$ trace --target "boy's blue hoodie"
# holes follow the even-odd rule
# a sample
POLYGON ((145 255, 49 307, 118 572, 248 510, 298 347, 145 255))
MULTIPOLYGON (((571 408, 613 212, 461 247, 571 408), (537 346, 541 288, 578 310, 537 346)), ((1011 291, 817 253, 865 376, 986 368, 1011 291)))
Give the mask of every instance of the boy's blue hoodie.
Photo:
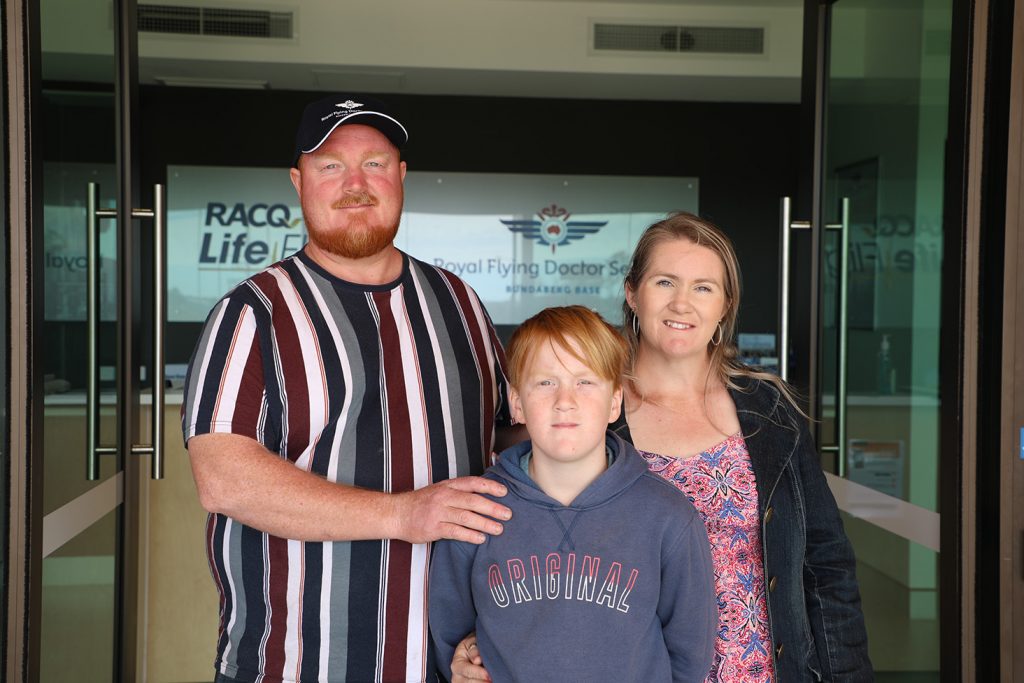
POLYGON ((499 501, 514 511, 502 534, 490 537, 483 545, 452 541, 436 542, 431 562, 429 618, 439 666, 448 678, 455 646, 470 632, 476 631, 482 661, 494 681, 614 681, 618 682, 703 681, 710 668, 718 618, 709 545, 704 526, 691 503, 677 489, 650 472, 632 446, 610 431, 605 439, 612 464, 567 507, 540 491, 519 462, 533 448, 529 440, 507 450, 485 475, 506 485, 510 493, 499 501))

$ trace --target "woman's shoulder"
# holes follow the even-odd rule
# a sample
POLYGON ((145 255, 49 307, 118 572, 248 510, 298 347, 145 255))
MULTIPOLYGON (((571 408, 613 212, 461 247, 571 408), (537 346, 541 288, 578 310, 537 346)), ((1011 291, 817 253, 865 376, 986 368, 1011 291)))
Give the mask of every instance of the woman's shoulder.
POLYGON ((784 389, 783 380, 775 378, 771 379, 761 377, 751 374, 739 374, 730 377, 729 393, 738 410, 745 411, 755 411, 768 416, 779 414, 790 419, 795 411, 790 398, 793 389, 784 389))

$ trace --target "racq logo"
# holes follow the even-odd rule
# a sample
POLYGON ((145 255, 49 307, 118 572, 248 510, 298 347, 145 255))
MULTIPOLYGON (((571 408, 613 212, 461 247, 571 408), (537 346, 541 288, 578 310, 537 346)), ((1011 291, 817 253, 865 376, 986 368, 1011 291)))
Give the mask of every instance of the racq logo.
POLYGON ((596 233, 602 227, 606 225, 608 221, 569 221, 571 214, 564 208, 552 204, 536 213, 539 220, 511 220, 499 219, 511 232, 522 234, 527 240, 535 240, 539 244, 550 246, 553 254, 559 246, 570 244, 570 240, 581 240, 587 235, 596 233))

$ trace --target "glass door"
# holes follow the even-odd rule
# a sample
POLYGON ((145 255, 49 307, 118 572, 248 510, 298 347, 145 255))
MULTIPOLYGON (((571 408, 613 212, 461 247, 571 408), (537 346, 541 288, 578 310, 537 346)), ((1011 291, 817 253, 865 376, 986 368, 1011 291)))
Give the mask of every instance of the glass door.
POLYGON ((818 345, 808 372, 817 395, 811 397, 823 463, 855 549, 871 656, 879 681, 938 681, 940 672, 939 585, 939 462, 940 390, 939 353, 944 169, 950 66, 952 0, 838 0, 824 9, 817 96, 820 110, 816 218, 803 224, 783 218, 790 228, 816 231, 818 296, 815 302, 818 345))
MULTIPOLYGON (((135 679, 136 588, 138 560, 135 548, 134 498, 138 489, 139 456, 153 453, 153 448, 138 444, 154 430, 139 430, 140 366, 137 320, 142 313, 162 322, 162 304, 140 301, 140 236, 161 214, 159 194, 139 193, 132 180, 137 174, 132 152, 134 29, 134 2, 105 0, 40 0, 38 13, 41 55, 41 82, 32 86, 39 113, 33 131, 41 186, 32 195, 42 201, 42 230, 37 230, 33 298, 38 324, 34 386, 42 386, 42 438, 35 441, 33 459, 42 472, 42 574, 40 582, 39 649, 31 653, 28 666, 43 681, 106 681, 135 679), (140 210, 138 194, 158 205, 140 210)), ((162 387, 162 371, 155 373, 153 384, 162 387)))
POLYGON ((96 314, 100 358, 100 439, 109 444, 115 437, 115 404, 116 330, 117 222, 108 218, 97 224, 99 263, 90 263, 88 227, 89 183, 97 185, 99 207, 116 206, 115 34, 109 24, 110 3, 98 0, 71 3, 60 0, 41 0, 39 12, 42 56, 42 80, 39 95, 44 125, 51 131, 38 137, 42 140, 43 272, 35 284, 43 310, 41 356, 35 370, 43 375, 42 493, 44 518, 40 629, 38 668, 40 681, 70 680, 85 671, 92 681, 113 681, 117 654, 118 541, 122 526, 123 469, 116 455, 100 456, 91 475, 87 472, 88 334, 90 314, 96 314), (98 308, 89 301, 88 276, 92 267, 99 268, 98 308), (70 34, 79 31, 91 34, 89 53, 70 34), (79 19, 68 21, 69 11, 79 19))

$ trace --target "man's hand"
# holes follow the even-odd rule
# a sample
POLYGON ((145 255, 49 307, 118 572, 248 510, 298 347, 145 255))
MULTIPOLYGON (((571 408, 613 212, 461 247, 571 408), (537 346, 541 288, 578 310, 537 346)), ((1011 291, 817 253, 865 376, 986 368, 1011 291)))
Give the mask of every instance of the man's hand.
POLYGON ((480 495, 484 493, 500 497, 507 494, 506 486, 492 480, 480 477, 468 476, 439 482, 417 490, 393 495, 395 531, 392 537, 414 543, 421 543, 443 539, 450 539, 480 544, 486 540, 485 534, 496 535, 502 533, 503 526, 495 520, 506 521, 511 518, 511 510, 480 495))
POLYGON ((419 543, 447 537, 481 544, 485 538, 481 532, 499 534, 503 528, 496 520, 507 520, 512 516, 509 509, 480 495, 505 496, 506 488, 495 481, 478 477, 467 477, 445 481, 412 492, 395 494, 334 483, 297 467, 291 462, 276 455, 251 438, 232 434, 203 434, 189 439, 188 449, 201 504, 209 512, 227 515, 242 523, 278 537, 307 541, 338 541, 398 539, 419 543))
POLYGON ((451 664, 452 672, 452 683, 470 683, 474 681, 490 681, 491 679, 483 664, 477 645, 475 633, 471 633, 456 647, 451 664))

